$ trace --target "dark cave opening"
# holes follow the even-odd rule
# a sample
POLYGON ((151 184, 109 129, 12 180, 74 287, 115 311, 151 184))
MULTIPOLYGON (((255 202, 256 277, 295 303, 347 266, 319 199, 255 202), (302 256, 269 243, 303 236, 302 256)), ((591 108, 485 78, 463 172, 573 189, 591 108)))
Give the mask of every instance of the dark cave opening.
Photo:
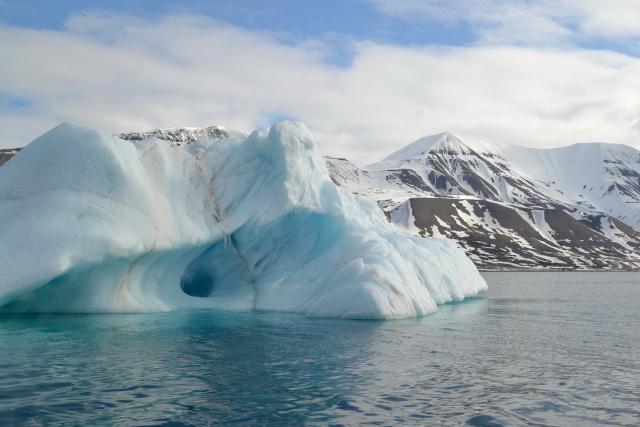
POLYGON ((181 275, 180 286, 185 294, 196 297, 208 297, 212 292, 214 283, 212 277, 208 273, 201 271, 186 271, 181 275))

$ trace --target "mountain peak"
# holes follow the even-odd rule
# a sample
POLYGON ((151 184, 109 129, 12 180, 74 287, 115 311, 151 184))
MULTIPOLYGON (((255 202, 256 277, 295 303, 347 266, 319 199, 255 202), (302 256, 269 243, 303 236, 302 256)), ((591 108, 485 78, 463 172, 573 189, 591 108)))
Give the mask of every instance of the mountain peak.
POLYGON ((436 145, 450 143, 456 141, 461 144, 461 140, 453 133, 449 131, 446 131, 423 137, 415 141, 391 154, 384 159, 385 161, 392 160, 404 160, 412 158, 420 157, 428 152, 436 145))

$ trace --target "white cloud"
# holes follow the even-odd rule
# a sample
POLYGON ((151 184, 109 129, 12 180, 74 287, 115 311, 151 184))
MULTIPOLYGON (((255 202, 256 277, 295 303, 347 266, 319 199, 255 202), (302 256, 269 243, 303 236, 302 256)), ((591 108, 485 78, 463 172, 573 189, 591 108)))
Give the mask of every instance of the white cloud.
POLYGON ((564 0, 369 0, 382 12, 395 17, 414 20, 424 18, 446 23, 454 23, 465 22, 471 24, 477 33, 481 43, 504 43, 537 44, 564 43, 586 38, 621 39, 636 39, 640 37, 640 1, 634 0, 564 0))
MULTIPOLYGON (((596 37, 607 37, 612 38, 627 37, 636 38, 640 37, 640 3, 636 0, 611 0, 604 2, 600 0, 563 0, 564 6, 568 10, 567 14, 574 16, 579 23, 580 30, 586 35, 596 37)), ((552 6, 552 2, 548 0, 548 3, 552 6)))
POLYGON ((154 21, 111 15, 74 15, 64 31, 42 31, 12 27, 0 27, 0 93, 32 101, 32 107, 0 115, 0 146, 23 145, 60 121, 69 120, 114 131, 217 123, 247 131, 276 114, 295 116, 310 124, 323 153, 350 157, 361 163, 378 160, 398 147, 426 134, 448 129, 496 141, 542 146, 562 145, 577 141, 599 140, 635 144, 640 133, 636 124, 640 116, 640 60, 621 54, 570 49, 558 50, 529 47, 476 46, 465 48, 421 48, 362 43, 353 43, 354 59, 348 67, 341 68, 322 62, 332 47, 323 41, 312 40, 299 45, 284 44, 278 34, 256 33, 198 16, 173 16, 154 21))

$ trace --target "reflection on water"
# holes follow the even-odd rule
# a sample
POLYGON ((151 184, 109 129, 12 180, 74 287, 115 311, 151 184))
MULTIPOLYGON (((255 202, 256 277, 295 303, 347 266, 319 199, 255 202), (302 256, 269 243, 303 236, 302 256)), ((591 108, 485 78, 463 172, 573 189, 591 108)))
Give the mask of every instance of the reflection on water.
POLYGON ((142 315, 0 316, 0 425, 77 424, 160 425, 261 424, 395 424, 544 425, 591 424, 640 425, 640 275, 624 273, 486 273, 490 288, 487 297, 441 307, 440 312, 427 318, 388 322, 309 319, 296 315, 257 313, 197 312, 142 315))

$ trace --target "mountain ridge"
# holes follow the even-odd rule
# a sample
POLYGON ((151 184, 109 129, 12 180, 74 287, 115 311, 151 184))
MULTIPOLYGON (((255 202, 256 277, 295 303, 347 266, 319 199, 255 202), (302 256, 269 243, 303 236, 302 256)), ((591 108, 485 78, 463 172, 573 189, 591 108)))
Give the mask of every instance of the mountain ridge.
POLYGON ((345 159, 327 158, 328 169, 335 183, 351 191, 375 199, 392 221, 417 235, 453 238, 460 244, 481 268, 525 268, 636 269, 640 267, 639 241, 640 214, 640 151, 628 145, 601 143, 578 143, 556 148, 534 148, 505 144, 496 144, 447 132, 423 137, 394 152, 381 161, 361 168, 345 159))
MULTIPOLYGON (((455 240, 481 269, 543 268, 570 269, 640 269, 640 151, 628 145, 597 142, 582 142, 560 147, 538 148, 493 143, 446 131, 421 138, 395 151, 381 161, 362 168, 345 158, 324 157, 331 181, 345 190, 373 199, 386 214, 390 221, 416 235, 449 238, 455 240)), ((202 128, 187 127, 125 132, 115 136, 134 143, 147 138, 158 138, 175 145, 188 144, 205 139, 222 139, 246 134, 216 125, 202 128)), ((0 153, 0 166, 16 154, 20 149, 2 149, 0 153)))

